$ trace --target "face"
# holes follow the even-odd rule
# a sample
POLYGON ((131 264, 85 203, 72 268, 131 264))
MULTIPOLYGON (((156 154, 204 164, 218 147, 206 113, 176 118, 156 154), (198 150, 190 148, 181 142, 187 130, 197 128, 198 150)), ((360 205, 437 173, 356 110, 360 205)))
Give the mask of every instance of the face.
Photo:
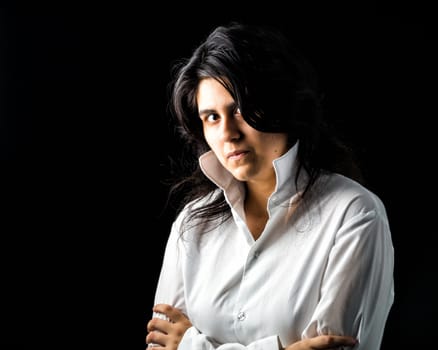
POLYGON ((197 102, 199 115, 202 121, 204 134, 206 141, 221 163, 235 178, 241 181, 263 181, 275 179, 272 161, 282 155, 288 150, 287 141, 287 135, 282 133, 271 133, 261 132, 251 127, 243 118, 236 103, 230 94, 219 82, 212 78, 202 79, 198 87, 197 102))

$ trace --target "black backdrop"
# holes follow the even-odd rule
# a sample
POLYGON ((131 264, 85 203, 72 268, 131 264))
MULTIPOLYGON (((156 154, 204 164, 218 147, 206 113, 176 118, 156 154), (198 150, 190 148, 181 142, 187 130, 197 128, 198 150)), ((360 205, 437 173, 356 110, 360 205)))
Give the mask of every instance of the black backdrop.
POLYGON ((92 345, 107 344, 126 349, 144 349, 145 324, 150 316, 154 291, 172 213, 162 213, 166 188, 160 181, 166 176, 167 155, 177 146, 167 127, 165 91, 171 62, 189 53, 215 25, 234 19, 278 25, 290 35, 318 69, 326 95, 327 115, 357 148, 371 189, 385 201, 391 222, 396 260, 396 297, 385 334, 383 350, 429 345, 433 338, 432 321, 436 310, 434 276, 434 185, 432 147, 436 108, 437 56, 432 11, 419 4, 414 8, 398 4, 377 7, 324 2, 295 5, 282 5, 239 7, 224 5, 171 5, 166 9, 139 7, 13 5, 0 7, 0 181, 1 206, 0 265, 2 296, 0 318, 2 324, 0 342, 4 349, 71 344, 92 345))

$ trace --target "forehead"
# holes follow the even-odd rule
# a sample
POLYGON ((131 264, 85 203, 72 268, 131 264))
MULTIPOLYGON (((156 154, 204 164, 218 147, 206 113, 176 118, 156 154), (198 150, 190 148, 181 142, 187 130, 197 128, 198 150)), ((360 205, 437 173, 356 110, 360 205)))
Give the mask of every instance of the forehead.
POLYGON ((218 108, 219 106, 228 105, 234 102, 234 99, 228 91, 220 82, 213 78, 207 78, 203 79, 199 82, 197 91, 196 98, 198 109, 214 108, 218 108))

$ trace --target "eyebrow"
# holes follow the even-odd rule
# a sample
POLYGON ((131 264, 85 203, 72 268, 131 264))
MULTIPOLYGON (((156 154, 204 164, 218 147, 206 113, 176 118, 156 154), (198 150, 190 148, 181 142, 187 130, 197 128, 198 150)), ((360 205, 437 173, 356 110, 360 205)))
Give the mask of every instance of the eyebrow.
MULTIPOLYGON (((217 113, 217 110, 215 109, 210 109, 206 108, 208 109, 203 109, 198 112, 199 116, 208 115, 213 113, 217 113)), ((235 101, 233 101, 225 106, 225 107, 228 111, 233 110, 235 110, 237 105, 235 101)))

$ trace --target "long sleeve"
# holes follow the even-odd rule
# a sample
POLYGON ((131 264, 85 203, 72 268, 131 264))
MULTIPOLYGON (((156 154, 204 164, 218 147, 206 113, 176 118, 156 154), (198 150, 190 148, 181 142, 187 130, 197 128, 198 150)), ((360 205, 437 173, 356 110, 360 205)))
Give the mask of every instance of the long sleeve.
POLYGON ((311 321, 303 333, 303 337, 311 337, 321 334, 341 334, 355 336, 360 340, 357 349, 374 350, 379 349, 387 317, 394 298, 393 285, 393 275, 394 255, 386 214, 373 210, 366 212, 362 212, 347 221, 340 229, 336 237, 336 241, 331 251, 321 287, 321 297, 314 311, 311 321))
POLYGON ((178 243, 179 238, 175 223, 174 222, 166 246, 162 265, 156 290, 154 304, 169 304, 180 309, 183 313, 187 314, 187 309, 184 298, 184 285, 182 265, 182 259, 181 255, 185 252, 180 251, 178 243))

